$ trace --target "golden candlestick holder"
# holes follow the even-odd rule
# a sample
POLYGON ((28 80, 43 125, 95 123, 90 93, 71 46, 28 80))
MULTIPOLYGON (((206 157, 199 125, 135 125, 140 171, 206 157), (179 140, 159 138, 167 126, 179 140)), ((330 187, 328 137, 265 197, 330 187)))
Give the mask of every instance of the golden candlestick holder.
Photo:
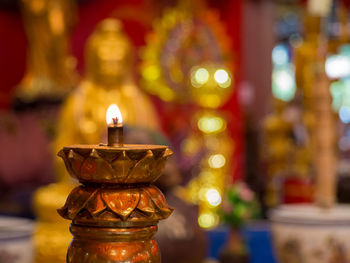
POLYGON ((167 206, 166 199, 160 190, 151 184, 161 176, 167 160, 173 153, 167 146, 151 145, 124 145, 113 147, 100 144, 101 145, 79 145, 64 147, 58 154, 63 160, 70 175, 74 178, 78 179, 81 185, 72 190, 67 199, 65 205, 57 211, 64 218, 72 221, 70 230, 74 237, 68 249, 67 262, 78 263, 122 262, 156 263, 160 262, 160 254, 158 246, 153 237, 157 230, 157 224, 159 220, 165 219, 171 214, 173 209, 167 206))

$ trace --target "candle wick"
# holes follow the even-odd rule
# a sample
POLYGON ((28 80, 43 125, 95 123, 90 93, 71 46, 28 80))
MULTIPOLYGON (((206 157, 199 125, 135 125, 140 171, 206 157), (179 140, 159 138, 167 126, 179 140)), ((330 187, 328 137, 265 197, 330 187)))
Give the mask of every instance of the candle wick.
POLYGON ((114 126, 115 125, 119 124, 118 123, 118 118, 112 118, 114 126))

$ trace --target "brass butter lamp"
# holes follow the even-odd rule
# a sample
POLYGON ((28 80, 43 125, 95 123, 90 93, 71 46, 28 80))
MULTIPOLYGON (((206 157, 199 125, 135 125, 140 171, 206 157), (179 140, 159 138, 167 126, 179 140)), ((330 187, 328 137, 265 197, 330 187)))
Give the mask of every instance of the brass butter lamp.
POLYGON ((164 196, 160 190, 152 184, 160 177, 165 166, 167 159, 172 155, 172 151, 166 146, 156 145, 123 144, 123 131, 122 118, 118 107, 114 104, 107 109, 108 143, 96 145, 76 145, 64 147, 58 154, 64 161, 67 170, 72 177, 77 179, 81 184, 71 191, 64 206, 57 211, 64 218, 72 221, 70 229, 74 237, 68 249, 67 262, 76 263, 124 262, 155 263, 160 262, 160 255, 158 246, 153 237, 157 230, 157 224, 159 220, 166 219, 172 212, 172 208, 168 207, 164 196))

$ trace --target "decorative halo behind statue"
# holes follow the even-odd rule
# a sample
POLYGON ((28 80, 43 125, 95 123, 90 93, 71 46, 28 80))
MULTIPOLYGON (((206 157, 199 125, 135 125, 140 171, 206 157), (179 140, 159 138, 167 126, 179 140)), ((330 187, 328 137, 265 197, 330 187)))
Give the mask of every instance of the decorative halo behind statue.
POLYGON ((188 8, 180 7, 166 10, 163 17, 154 23, 154 31, 146 38, 147 44, 141 54, 142 60, 141 67, 142 81, 142 85, 146 91, 161 98, 163 101, 175 101, 183 103, 192 102, 191 85, 190 77, 192 67, 205 63, 213 63, 219 65, 226 66, 230 60, 229 51, 230 44, 223 27, 219 19, 219 15, 214 10, 206 9, 196 13, 188 8))

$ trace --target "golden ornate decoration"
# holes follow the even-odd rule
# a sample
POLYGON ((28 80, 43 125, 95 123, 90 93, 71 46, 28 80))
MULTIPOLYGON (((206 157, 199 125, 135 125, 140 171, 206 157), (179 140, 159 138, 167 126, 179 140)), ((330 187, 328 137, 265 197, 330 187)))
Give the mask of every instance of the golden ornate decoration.
POLYGON ((154 186, 141 187, 137 189, 97 189, 85 186, 81 186, 74 189, 70 194, 64 207, 59 210, 59 214, 64 218, 70 220, 74 220, 75 224, 81 225, 83 224, 104 223, 108 224, 117 222, 122 225, 126 221, 132 222, 132 224, 144 223, 146 221, 157 221, 169 216, 172 211, 166 205, 165 198, 160 191, 154 186))
POLYGON ((71 176, 86 184, 92 182, 97 183, 115 183, 120 182, 129 184, 136 183, 151 183, 159 178, 164 167, 167 159, 172 153, 167 147, 152 148, 147 145, 128 145, 127 147, 121 146, 116 149, 106 146, 100 146, 91 150, 90 149, 92 146, 64 148, 58 155, 63 158, 65 162, 67 170, 71 176), (143 151, 138 149, 143 146, 143 151))
POLYGON ((172 151, 166 146, 148 145, 124 145, 120 147, 112 147, 101 145, 77 145, 63 148, 58 155, 63 158, 67 169, 71 176, 77 178, 82 185, 78 186, 70 193, 64 206, 58 210, 59 214, 66 219, 72 220, 71 231, 74 237, 68 249, 67 262, 77 263, 84 262, 104 263, 111 262, 129 262, 160 263, 160 256, 158 246, 153 237, 157 229, 158 220, 166 219, 173 210, 167 206, 165 198, 159 189, 151 184, 155 180, 160 176, 164 168, 166 160, 172 155, 172 151))
POLYGON ((165 10, 163 17, 155 22, 154 31, 146 37, 147 44, 141 55, 142 61, 141 65, 142 87, 148 92, 157 96, 166 101, 191 102, 193 98, 189 88, 191 85, 190 76, 192 67, 198 65, 205 63, 213 63, 221 65, 225 65, 230 55, 230 42, 219 19, 219 14, 211 9, 192 7, 184 1, 178 7, 165 10))
POLYGON ((193 98, 193 101, 200 106, 206 108, 211 108, 215 109, 221 106, 229 99, 232 94, 233 90, 233 80, 229 69, 221 64, 209 63, 199 65, 195 66, 191 69, 191 86, 190 90, 193 98))
POLYGON ((142 53, 141 76, 142 87, 148 92, 159 97, 165 101, 173 101, 183 103, 194 103, 203 109, 198 110, 198 114, 192 117, 193 125, 189 135, 182 144, 184 155, 194 156, 200 152, 205 152, 199 173, 188 185, 185 189, 179 189, 178 193, 182 197, 199 205, 200 211, 199 224, 203 227, 208 228, 216 226, 219 222, 216 212, 221 202, 222 196, 225 190, 225 185, 228 181, 229 164, 231 160, 232 142, 226 131, 226 120, 217 109, 225 103, 233 92, 233 80, 230 41, 220 20, 219 14, 212 9, 201 6, 198 2, 184 1, 179 1, 178 7, 165 10, 163 17, 155 22, 153 31, 146 39, 147 44, 142 53))
POLYGON ((203 151, 203 156, 201 161, 198 175, 190 181, 181 195, 187 200, 191 202, 199 205, 199 216, 198 221, 200 226, 204 228, 213 228, 219 224, 219 217, 216 212, 222 203, 223 198, 227 185, 231 183, 232 178, 229 174, 231 157, 234 149, 234 144, 227 132, 227 125, 226 116, 218 111, 206 109, 198 112, 193 118, 193 133, 183 141, 183 154, 189 158, 203 151))

